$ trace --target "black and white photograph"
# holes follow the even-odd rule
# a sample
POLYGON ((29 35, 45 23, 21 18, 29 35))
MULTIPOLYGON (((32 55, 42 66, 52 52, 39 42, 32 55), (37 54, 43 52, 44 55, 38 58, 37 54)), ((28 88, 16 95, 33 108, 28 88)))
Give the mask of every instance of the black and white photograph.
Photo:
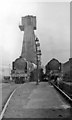
POLYGON ((72 2, 71 2, 67 0, 60 1, 60 0, 57 1, 53 0, 38 0, 29 0, 31 1, 25 0, 4 0, 0 1, 0 120, 19 119, 29 119, 27 120, 34 119, 52 119, 50 120, 57 119, 71 119, 72 117, 72 58, 71 49, 72 51, 71 42, 72 30, 71 26, 72 16, 72 2))

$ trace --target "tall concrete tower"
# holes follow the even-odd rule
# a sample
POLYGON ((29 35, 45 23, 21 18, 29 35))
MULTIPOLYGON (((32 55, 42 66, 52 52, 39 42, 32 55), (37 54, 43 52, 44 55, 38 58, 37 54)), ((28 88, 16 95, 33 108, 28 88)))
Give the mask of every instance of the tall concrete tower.
POLYGON ((35 41, 35 37, 34 30, 36 30, 36 16, 24 16, 26 17, 22 17, 21 20, 21 25, 19 25, 20 30, 23 31, 24 31, 23 41, 22 48, 21 57, 26 59, 28 61, 36 64, 36 52, 35 41))

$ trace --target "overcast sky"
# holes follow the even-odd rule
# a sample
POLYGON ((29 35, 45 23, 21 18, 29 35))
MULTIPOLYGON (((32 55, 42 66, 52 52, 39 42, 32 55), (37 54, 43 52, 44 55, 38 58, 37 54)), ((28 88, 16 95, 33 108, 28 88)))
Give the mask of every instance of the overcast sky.
POLYGON ((70 3, 68 2, 35 2, 25 3, 24 0, 6 0, 6 3, 5 1, 1 2, 0 7, 0 56, 3 58, 0 60, 0 64, 4 65, 8 65, 12 63, 12 61, 19 57, 21 53, 23 37, 23 32, 21 32, 18 26, 19 26, 20 18, 23 16, 29 15, 33 15, 36 16, 37 22, 37 30, 35 30, 35 33, 38 38, 39 38, 42 52, 42 64, 44 65, 50 60, 53 58, 57 58, 60 62, 65 62, 69 59, 70 55, 70 3), (2 64, 1 62, 2 59, 2 64))

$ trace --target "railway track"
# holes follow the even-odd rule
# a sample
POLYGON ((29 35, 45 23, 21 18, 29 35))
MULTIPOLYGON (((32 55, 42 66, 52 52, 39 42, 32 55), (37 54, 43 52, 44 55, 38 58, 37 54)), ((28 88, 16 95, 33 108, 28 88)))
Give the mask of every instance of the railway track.
POLYGON ((5 112, 10 101, 12 97, 15 92, 21 85, 17 87, 9 94, 9 95, 7 99, 4 104, 3 103, 2 110, 0 116, 0 120, 2 120, 5 112))
POLYGON ((55 84, 51 82, 52 85, 65 97, 63 98, 67 98, 66 99, 70 104, 72 107, 72 98, 68 95, 56 85, 55 84))

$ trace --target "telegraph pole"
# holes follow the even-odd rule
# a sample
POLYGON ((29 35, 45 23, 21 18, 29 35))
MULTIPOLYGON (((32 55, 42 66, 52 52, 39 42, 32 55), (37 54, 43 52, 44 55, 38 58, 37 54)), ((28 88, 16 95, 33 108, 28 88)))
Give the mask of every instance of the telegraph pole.
POLYGON ((37 67, 37 79, 36 84, 38 85, 40 80, 39 79, 40 72, 39 68, 40 70, 41 58, 41 53, 39 40, 36 36, 35 44, 36 42, 36 55, 37 67))

